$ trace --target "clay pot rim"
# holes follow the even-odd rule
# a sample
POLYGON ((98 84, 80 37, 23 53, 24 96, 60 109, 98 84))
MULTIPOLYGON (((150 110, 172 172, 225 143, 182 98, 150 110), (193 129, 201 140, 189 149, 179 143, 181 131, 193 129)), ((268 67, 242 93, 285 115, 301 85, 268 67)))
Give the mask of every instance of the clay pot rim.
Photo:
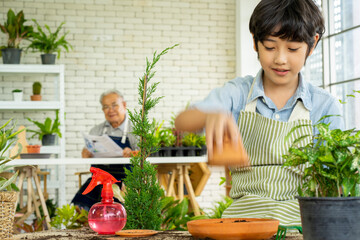
POLYGON ((241 223, 242 224, 255 224, 274 223, 279 223, 279 220, 274 219, 256 218, 222 218, 218 219, 201 219, 189 221, 189 223, 196 225, 201 225, 205 223, 212 224, 218 224, 216 223, 222 224, 220 223, 229 224, 237 224, 241 223), (247 222, 236 222, 234 221, 239 221, 237 220, 244 220, 247 222))
POLYGON ((25 147, 30 148, 39 148, 42 146, 40 145, 28 145, 25 147))

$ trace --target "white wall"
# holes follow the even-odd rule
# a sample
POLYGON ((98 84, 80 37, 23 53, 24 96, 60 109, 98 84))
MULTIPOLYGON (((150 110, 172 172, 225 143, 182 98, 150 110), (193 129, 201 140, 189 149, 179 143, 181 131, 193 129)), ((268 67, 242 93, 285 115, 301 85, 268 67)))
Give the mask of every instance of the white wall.
POLYGON ((260 68, 261 67, 259 61, 258 61, 256 52, 253 47, 253 43, 252 36, 249 30, 249 21, 252 13, 255 7, 261 0, 251 0, 253 1, 245 0, 237 0, 236 3, 236 60, 236 76, 256 75, 260 68))
MULTIPOLYGON (((160 120, 169 121, 172 115, 182 110, 188 102, 203 99, 211 89, 235 77, 236 67, 236 31, 240 33, 240 72, 255 73, 249 70, 256 67, 247 59, 253 52, 248 35, 247 25, 250 12, 247 8, 253 8, 254 1, 241 0, 236 4, 235 0, 194 0, 188 1, 166 0, 65 0, 0 0, 0 21, 4 23, 7 10, 11 8, 16 11, 24 10, 26 20, 34 18, 42 25, 47 24, 53 29, 65 20, 65 30, 69 31, 68 40, 75 49, 69 53, 63 53, 57 64, 65 64, 65 72, 66 152, 66 157, 79 157, 84 143, 80 132, 88 132, 93 125, 103 121, 103 116, 98 99, 101 93, 110 88, 116 88, 123 91, 130 109, 137 107, 137 83, 145 68, 145 57, 150 58, 155 50, 159 51, 176 43, 181 45, 172 50, 160 60, 156 69, 157 73, 154 80, 161 82, 156 94, 165 96, 150 116, 160 120), (240 27, 236 30, 236 6, 240 6, 240 27)), ((202 194, 198 199, 201 208, 209 208, 225 194, 224 187, 218 185, 221 176, 224 176, 224 169, 220 167, 211 167, 212 175, 202 194)), ((89 165, 67 167, 66 182, 67 194, 66 199, 70 201, 77 189, 77 178, 73 172, 88 170, 89 165)), ((0 113, 0 119, 4 120, 12 116, 18 119, 21 124, 30 125, 24 120, 25 116, 42 119, 49 113, 40 113, 39 117, 31 113, 0 113)), ((8 90, 16 87, 18 83, 2 78, 0 82, 2 86, 0 100, 10 100, 11 94, 8 90)), ((27 53, 22 56, 21 64, 40 64, 39 53, 27 53)), ((24 97, 28 98, 31 93, 31 83, 23 78, 24 97)), ((0 33, 0 45, 5 44, 5 35, 0 33)), ((52 91, 45 86, 44 91, 52 91)))

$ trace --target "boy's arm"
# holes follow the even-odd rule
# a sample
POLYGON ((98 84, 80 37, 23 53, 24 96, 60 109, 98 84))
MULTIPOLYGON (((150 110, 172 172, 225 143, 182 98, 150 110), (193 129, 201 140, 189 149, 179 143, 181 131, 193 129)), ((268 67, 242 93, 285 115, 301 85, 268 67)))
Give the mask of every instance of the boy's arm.
POLYGON ((232 142, 234 146, 237 146, 237 142, 239 138, 239 132, 236 124, 232 116, 229 114, 219 112, 213 113, 206 113, 201 111, 197 109, 190 109, 180 113, 175 120, 175 126, 177 130, 194 132, 205 128, 206 135, 207 149, 209 157, 212 156, 213 150, 213 144, 215 140, 216 142, 218 152, 222 152, 223 143, 223 139, 226 134, 232 142))

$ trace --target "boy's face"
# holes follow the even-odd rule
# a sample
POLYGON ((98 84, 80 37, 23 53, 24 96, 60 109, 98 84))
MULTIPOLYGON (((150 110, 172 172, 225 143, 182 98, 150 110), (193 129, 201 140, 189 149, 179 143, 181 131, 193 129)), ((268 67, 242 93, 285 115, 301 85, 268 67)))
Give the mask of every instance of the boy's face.
MULTIPOLYGON (((270 36, 262 42, 258 41, 258 54, 260 63, 264 71, 263 81, 268 85, 288 87, 292 87, 298 84, 298 75, 305 63, 307 56, 308 45, 304 42, 291 41, 287 39, 282 39, 279 37, 270 36)), ((309 57, 312 53, 314 48, 312 48, 309 54, 309 57)))

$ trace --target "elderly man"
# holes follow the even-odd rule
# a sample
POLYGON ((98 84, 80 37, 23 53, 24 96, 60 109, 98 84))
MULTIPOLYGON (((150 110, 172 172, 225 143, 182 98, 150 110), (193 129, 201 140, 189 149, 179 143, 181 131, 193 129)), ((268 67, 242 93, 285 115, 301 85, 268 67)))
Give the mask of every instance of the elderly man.
MULTIPOLYGON (((96 135, 100 136, 106 134, 116 140, 120 137, 122 138, 123 136, 128 137, 130 146, 123 147, 123 157, 130 157, 131 149, 136 149, 136 139, 133 135, 129 134, 132 130, 131 125, 126 114, 126 103, 123 97, 119 91, 115 90, 110 90, 105 92, 101 95, 100 100, 105 117, 106 121, 93 127, 90 131, 89 135, 96 135)), ((85 147, 82 152, 82 158, 88 158, 93 157, 91 151, 90 153, 85 147)))
MULTIPOLYGON (((95 126, 90 130, 90 135, 101 135, 106 134, 123 149, 123 157, 129 157, 132 150, 136 149, 137 140, 135 136, 131 134, 132 130, 131 124, 126 113, 126 103, 121 93, 116 90, 110 90, 103 93, 100 97, 100 101, 104 115, 106 120, 102 123, 95 126)), ((95 202, 100 202, 101 186, 97 186, 93 191, 84 196, 81 194, 86 188, 92 179, 90 177, 76 194, 72 201, 73 204, 88 210, 95 202)), ((125 176, 124 168, 130 169, 130 165, 125 164, 107 165, 96 164, 91 166, 99 168, 110 173, 118 180, 122 180, 125 176)), ((82 158, 90 158, 94 156, 85 148, 82 151, 82 158)))

